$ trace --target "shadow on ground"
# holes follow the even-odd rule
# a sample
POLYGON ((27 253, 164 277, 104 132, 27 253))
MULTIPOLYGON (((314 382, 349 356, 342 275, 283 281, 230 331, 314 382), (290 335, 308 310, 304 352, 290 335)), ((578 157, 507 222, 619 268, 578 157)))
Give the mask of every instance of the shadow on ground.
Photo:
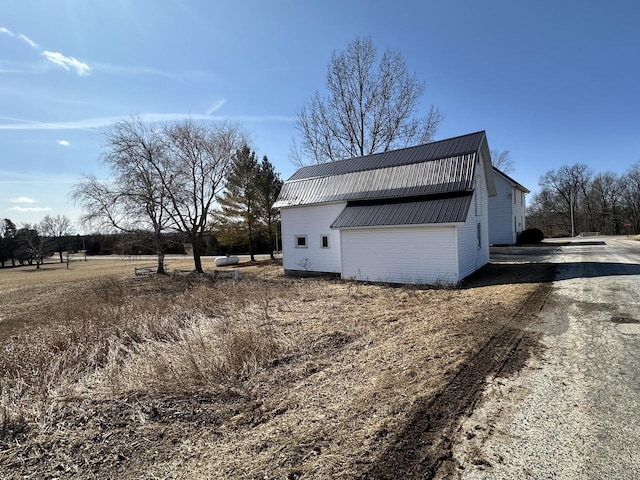
POLYGON ((510 284, 537 283, 554 280, 559 281, 578 278, 589 278, 613 276, 627 276, 640 275, 640 265, 633 263, 589 262, 573 262, 557 263, 543 262, 541 263, 490 263, 465 279, 459 287, 463 289, 510 284))

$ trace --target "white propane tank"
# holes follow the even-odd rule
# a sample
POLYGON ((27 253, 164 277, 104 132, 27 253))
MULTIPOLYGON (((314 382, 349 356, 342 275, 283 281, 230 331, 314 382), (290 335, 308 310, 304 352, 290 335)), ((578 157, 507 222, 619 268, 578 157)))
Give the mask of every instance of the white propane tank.
POLYGON ((230 256, 216 257, 214 261, 214 262, 216 266, 222 266, 235 265, 239 264, 239 257, 235 255, 228 255, 230 256))

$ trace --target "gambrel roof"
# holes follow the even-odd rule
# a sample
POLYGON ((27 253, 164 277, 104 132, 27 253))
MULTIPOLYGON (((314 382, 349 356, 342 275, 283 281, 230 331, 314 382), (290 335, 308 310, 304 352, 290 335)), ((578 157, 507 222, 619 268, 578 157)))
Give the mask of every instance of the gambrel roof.
POLYGON ((348 201, 347 207, 335 221, 331 228, 344 228, 351 226, 391 225, 458 222, 465 220, 474 186, 475 170, 478 156, 482 157, 489 195, 496 195, 489 151, 485 131, 475 133, 412 147, 334 162, 303 167, 285 182, 274 207, 278 208, 348 201))

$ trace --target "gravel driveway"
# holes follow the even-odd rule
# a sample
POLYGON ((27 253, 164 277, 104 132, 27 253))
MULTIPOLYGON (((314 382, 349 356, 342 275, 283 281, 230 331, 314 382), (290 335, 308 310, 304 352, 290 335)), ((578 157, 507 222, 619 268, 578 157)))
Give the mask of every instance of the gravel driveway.
MULTIPOLYGON (((453 454, 459 465, 457 476, 463 479, 640 479, 640 242, 622 237, 596 237, 558 246, 554 254, 550 249, 537 251, 533 261, 550 261, 559 264, 552 292, 541 312, 537 328, 542 329, 544 349, 521 372, 510 378, 491 379, 482 401, 471 417, 461 426, 453 454)), ((523 261, 522 255, 513 255, 514 250, 503 249, 496 252, 498 261, 523 261)))

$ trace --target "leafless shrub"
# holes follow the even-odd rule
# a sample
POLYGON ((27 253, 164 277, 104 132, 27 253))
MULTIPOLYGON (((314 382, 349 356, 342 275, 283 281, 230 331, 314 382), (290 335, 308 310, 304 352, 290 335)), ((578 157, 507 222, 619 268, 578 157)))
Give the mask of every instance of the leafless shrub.
POLYGON ((312 263, 308 258, 304 258, 295 263, 297 264, 296 265, 300 267, 306 272, 310 272, 312 267, 312 263))

